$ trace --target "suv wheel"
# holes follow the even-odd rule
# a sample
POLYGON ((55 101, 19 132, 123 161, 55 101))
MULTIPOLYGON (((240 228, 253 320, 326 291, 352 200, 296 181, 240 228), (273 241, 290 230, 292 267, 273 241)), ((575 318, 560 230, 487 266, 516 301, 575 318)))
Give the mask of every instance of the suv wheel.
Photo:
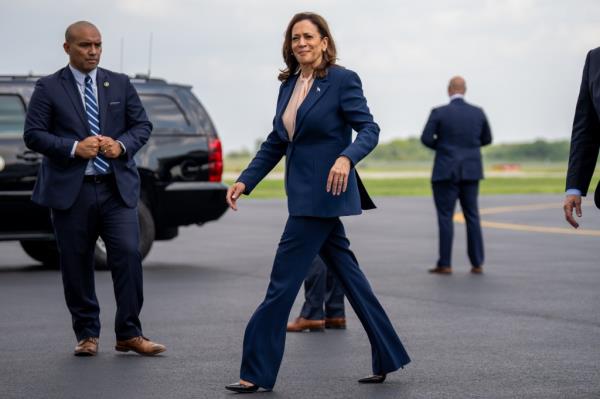
POLYGON ((32 258, 42 263, 48 267, 58 268, 58 252, 55 241, 35 241, 21 240, 20 243, 24 251, 32 258))
MULTIPOLYGON (((55 241, 30 241, 22 240, 20 243, 26 253, 34 259, 42 263, 46 266, 58 268, 58 251, 55 241)), ((140 229, 140 238, 139 247, 142 261, 147 256, 152 246, 155 235, 155 226, 153 218, 149 210, 141 200, 138 204, 138 213, 140 229)), ((102 239, 99 237, 96 243, 94 257, 96 270, 108 270, 107 260, 106 247, 102 239)))
MULTIPOLYGON (((155 236, 155 224, 151 213, 148 208, 143 202, 139 201, 138 204, 138 214, 140 230, 139 247, 142 261, 148 254, 152 246, 155 236)), ((99 237, 96 243, 94 256, 95 266, 96 270, 108 270, 106 246, 103 240, 99 237)))

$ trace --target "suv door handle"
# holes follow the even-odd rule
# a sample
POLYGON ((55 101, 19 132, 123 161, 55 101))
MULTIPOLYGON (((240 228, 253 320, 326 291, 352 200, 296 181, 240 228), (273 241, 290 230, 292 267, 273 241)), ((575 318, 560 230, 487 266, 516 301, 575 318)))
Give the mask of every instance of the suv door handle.
POLYGON ((20 154, 17 154, 17 158, 25 161, 33 163, 38 162, 42 159, 42 155, 34 151, 28 150, 27 150, 20 154))

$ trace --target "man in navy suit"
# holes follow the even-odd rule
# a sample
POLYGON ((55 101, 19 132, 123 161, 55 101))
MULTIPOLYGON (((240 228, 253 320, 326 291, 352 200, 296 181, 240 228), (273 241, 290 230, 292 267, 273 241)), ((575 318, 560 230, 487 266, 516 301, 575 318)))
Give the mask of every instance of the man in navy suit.
MULTIPOLYGON (((575 112, 572 133, 570 153, 566 184, 567 193, 563 207, 566 219, 575 229, 580 226, 573 216, 574 208, 578 217, 582 217, 581 204, 581 196, 586 196, 595 168, 600 148, 600 47, 588 52, 585 63, 580 90, 575 112)), ((600 182, 595 191, 595 204, 600 209, 600 182)))
POLYGON ((472 266, 471 273, 481 274, 484 261, 484 248, 477 201, 479 186, 479 180, 483 179, 483 171, 480 148, 492 142, 490 127, 482 109, 465 102, 466 83, 462 77, 456 76, 450 80, 448 88, 450 103, 432 110, 421 137, 422 144, 436 151, 432 177, 432 187, 438 219, 439 233, 439 257, 436 267, 428 271, 438 274, 452 274, 451 255, 453 235, 453 216, 457 198, 460 202, 467 228, 468 254, 472 266))
POLYGON ((138 248, 139 230, 137 211, 140 183, 134 156, 149 138, 152 128, 137 93, 127 76, 98 68, 102 47, 101 34, 94 25, 85 21, 78 21, 67 28, 63 48, 69 56, 69 65, 38 81, 28 108, 24 132, 25 144, 31 149, 44 155, 32 197, 35 203, 49 207, 58 248, 66 302, 72 316, 73 328, 78 342, 74 352, 76 356, 94 356, 97 352, 100 332, 99 307, 95 292, 93 257, 96 239, 101 236, 106 246, 109 265, 112 275, 117 306, 115 325, 118 351, 133 351, 146 355, 152 355, 165 351, 165 346, 152 342, 143 336, 139 316, 143 300, 141 258, 138 248))

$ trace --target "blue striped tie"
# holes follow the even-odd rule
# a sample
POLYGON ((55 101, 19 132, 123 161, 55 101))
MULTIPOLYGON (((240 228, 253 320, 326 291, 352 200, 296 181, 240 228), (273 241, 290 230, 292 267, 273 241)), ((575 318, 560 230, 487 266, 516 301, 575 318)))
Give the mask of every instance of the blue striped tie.
MULTIPOLYGON (((85 81, 85 88, 84 92, 86 113, 89 126, 91 133, 96 136, 100 134, 99 110, 92 86, 92 80, 90 76, 86 74, 85 81)), ((100 155, 97 155, 93 160, 93 164, 94 168, 98 174, 106 174, 110 172, 110 165, 106 159, 100 155)))

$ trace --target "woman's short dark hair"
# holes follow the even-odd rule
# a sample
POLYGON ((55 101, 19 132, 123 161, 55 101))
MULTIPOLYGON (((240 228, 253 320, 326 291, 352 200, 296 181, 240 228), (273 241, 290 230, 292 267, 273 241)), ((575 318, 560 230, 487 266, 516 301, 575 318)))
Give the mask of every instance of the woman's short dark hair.
POLYGON ((335 43, 326 20, 318 14, 310 12, 304 12, 294 15, 290 21, 286 30, 283 44, 282 53, 286 68, 280 71, 278 78, 281 81, 285 81, 297 72, 299 68, 299 64, 292 52, 292 30, 295 24, 304 20, 312 22, 316 27, 322 38, 328 37, 328 43, 327 48, 323 54, 323 58, 321 64, 315 68, 314 73, 316 78, 323 78, 327 73, 327 68, 336 63, 337 55, 335 43))

